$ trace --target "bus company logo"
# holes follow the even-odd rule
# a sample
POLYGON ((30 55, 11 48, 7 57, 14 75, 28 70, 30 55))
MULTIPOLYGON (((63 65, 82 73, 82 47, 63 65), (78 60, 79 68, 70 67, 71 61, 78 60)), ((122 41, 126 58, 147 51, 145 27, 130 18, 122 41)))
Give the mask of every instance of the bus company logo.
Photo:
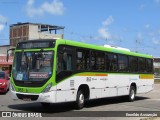
POLYGON ((2 112, 2 117, 12 117, 12 116, 11 112, 2 112))
POLYGON ((91 77, 87 77, 86 80, 88 82, 92 81, 91 80, 91 77))

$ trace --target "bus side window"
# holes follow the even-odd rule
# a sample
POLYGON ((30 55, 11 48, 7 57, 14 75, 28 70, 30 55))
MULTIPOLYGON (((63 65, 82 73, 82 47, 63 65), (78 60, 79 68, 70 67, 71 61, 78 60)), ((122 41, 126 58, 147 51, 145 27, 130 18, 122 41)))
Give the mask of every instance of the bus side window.
POLYGON ((105 54, 102 52, 97 52, 96 55, 96 70, 104 71, 105 69, 105 60, 104 62, 105 54))
POLYGON ((145 59, 143 58, 138 58, 138 71, 142 73, 145 73, 146 72, 145 59))
POLYGON ((126 72, 128 72, 128 57, 124 55, 118 55, 118 61, 119 71, 126 72))
POLYGON ((109 58, 107 54, 105 58, 106 71, 109 71, 109 58))
POLYGON ((146 69, 148 73, 152 73, 153 71, 153 66, 152 68, 153 64, 153 60, 151 59, 146 59, 146 69))
POLYGON ((84 69, 83 58, 83 52, 81 51, 77 51, 77 64, 76 69, 78 70, 80 70, 84 69))
POLYGON ((108 53, 107 55, 108 59, 108 62, 105 63, 109 64, 106 66, 108 66, 108 70, 111 71, 117 71, 118 69, 117 59, 117 55, 115 54, 108 53))
POLYGON ((132 72, 137 72, 138 70, 138 62, 137 57, 129 56, 129 71, 132 72))
POLYGON ((77 61, 76 65, 76 69, 79 70, 89 70, 90 68, 90 61, 89 60, 90 56, 90 52, 87 50, 81 49, 77 49, 76 56, 76 63, 77 61))
POLYGON ((96 53, 93 51, 91 51, 91 68, 92 70, 96 70, 96 53))

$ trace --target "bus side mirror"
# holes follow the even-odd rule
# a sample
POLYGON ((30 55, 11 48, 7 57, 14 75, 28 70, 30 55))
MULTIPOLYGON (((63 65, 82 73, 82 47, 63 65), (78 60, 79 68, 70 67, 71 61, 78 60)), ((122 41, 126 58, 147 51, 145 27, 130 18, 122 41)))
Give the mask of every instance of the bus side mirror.
POLYGON ((8 54, 9 50, 7 50, 7 55, 6 60, 8 63, 9 56, 9 52, 8 54))

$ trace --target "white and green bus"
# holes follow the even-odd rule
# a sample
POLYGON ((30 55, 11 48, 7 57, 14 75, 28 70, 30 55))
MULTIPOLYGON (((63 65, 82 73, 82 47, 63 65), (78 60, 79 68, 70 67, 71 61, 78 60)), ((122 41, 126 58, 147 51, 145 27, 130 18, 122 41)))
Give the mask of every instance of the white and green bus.
POLYGON ((42 103, 43 106, 48 105, 51 103, 55 103, 68 102, 75 101, 76 105, 79 109, 83 108, 86 100, 118 96, 127 96, 129 101, 134 101, 136 94, 142 93, 146 93, 153 90, 154 86, 153 63, 152 56, 109 47, 98 46, 84 43, 61 39, 55 40, 31 40, 18 43, 16 48, 14 52, 14 60, 12 69, 11 84, 11 94, 12 98, 16 100, 18 99, 26 101, 33 101, 42 103))

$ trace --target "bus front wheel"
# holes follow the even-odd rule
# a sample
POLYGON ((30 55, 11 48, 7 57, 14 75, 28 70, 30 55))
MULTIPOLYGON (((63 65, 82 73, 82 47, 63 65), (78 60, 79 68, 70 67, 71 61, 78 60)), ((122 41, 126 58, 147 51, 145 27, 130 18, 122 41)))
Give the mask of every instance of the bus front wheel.
POLYGON ((85 99, 84 94, 82 90, 79 90, 77 94, 76 103, 76 108, 78 109, 82 109, 84 106, 85 99))
POLYGON ((131 86, 130 89, 128 98, 130 102, 134 101, 136 96, 136 88, 133 86, 131 86))

